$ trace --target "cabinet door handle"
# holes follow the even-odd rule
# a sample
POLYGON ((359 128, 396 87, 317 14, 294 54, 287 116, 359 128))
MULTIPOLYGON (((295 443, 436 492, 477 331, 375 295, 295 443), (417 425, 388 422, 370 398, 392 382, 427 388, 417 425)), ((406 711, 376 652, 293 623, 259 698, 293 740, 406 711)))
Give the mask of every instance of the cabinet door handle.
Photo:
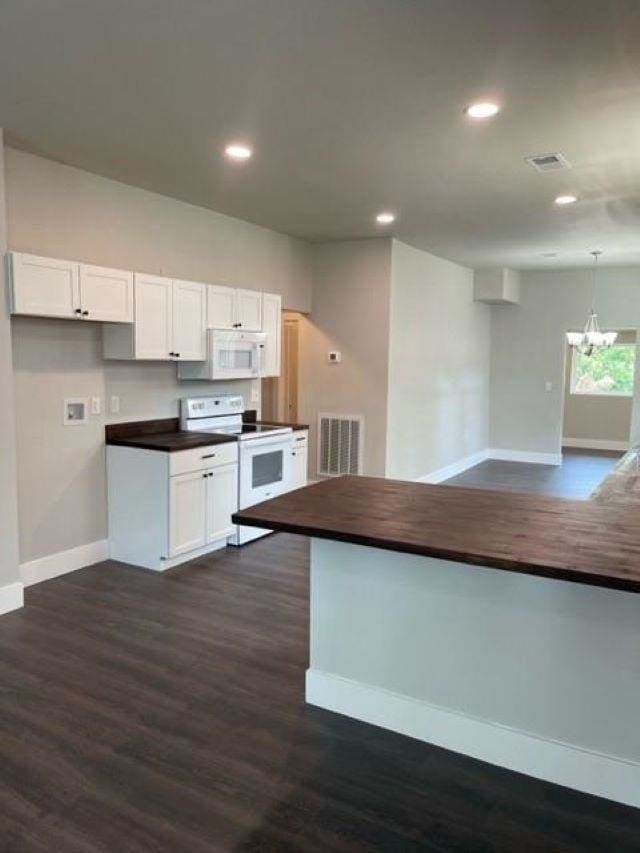
POLYGON ((296 452, 294 451, 292 451, 292 456, 296 456, 296 452))
POLYGON ((77 315, 82 315, 82 309, 78 308, 76 308, 74 313, 77 315))
POLYGON ((89 312, 88 310, 84 310, 83 312, 82 310, 82 316, 89 316, 89 312))
POLYGON ((206 459, 214 458, 216 455, 216 453, 210 453, 212 454, 208 454, 204 455, 201 457, 203 460, 206 459))
POLYGON ((174 356, 178 358, 180 357, 180 353, 179 352, 175 352, 177 353, 174 353, 174 356))

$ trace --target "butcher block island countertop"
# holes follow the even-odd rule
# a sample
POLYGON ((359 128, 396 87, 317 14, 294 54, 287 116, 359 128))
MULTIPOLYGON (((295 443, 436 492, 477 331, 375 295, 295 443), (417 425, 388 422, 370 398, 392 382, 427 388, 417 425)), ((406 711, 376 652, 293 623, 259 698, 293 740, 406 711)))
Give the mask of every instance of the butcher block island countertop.
POLYGON ((640 515, 639 506, 603 503, 595 500, 577 501, 477 489, 425 484, 368 477, 348 476, 323 481, 237 512, 232 519, 238 523, 413 554, 624 591, 640 592, 640 515))

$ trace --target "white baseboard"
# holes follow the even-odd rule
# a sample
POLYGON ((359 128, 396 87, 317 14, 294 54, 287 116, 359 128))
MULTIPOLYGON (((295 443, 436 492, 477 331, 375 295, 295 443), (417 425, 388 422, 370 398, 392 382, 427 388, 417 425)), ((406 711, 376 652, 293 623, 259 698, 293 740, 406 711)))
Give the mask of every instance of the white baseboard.
POLYGON ((562 465, 562 454, 488 448, 468 456, 464 457, 453 463, 436 470, 426 475, 416 478, 415 481, 424 483, 437 484, 447 480, 489 459, 548 465, 562 465))
POLYGON ((17 609, 23 607, 23 583, 18 581, 0 587, 0 616, 17 609))
POLYGON ((24 586, 28 586, 57 577, 107 559, 109 555, 108 540, 100 540, 20 564, 20 573, 24 586))
POLYGON ((554 465, 558 466, 562 464, 562 453, 549 453, 492 448, 487 451, 487 458, 498 460, 547 465, 554 465))
POLYGON ((417 482, 433 484, 437 484, 451 478, 484 461, 488 458, 488 450, 483 450, 462 458, 455 462, 416 479, 417 482))
POLYGON ((389 691, 318 671, 309 669, 306 674, 306 701, 311 704, 530 776, 640 808, 640 764, 559 741, 546 739, 527 732, 437 706, 389 691))
POLYGON ((573 438, 569 437, 561 439, 563 447, 584 449, 603 450, 607 450, 624 452, 629 449, 629 441, 619 441, 595 439, 573 438))

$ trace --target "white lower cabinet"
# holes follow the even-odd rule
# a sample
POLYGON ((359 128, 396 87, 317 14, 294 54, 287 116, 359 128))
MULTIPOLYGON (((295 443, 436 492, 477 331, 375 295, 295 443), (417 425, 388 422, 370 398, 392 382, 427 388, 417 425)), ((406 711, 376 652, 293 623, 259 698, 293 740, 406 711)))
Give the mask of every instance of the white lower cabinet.
POLYGON ((292 435, 292 443, 290 472, 290 489, 293 490, 307 485, 308 461, 308 433, 305 429, 304 431, 294 431, 292 435))
POLYGON ((209 474, 206 484, 205 507, 205 537, 208 544, 233 534, 235 527, 231 522, 231 515, 238 509, 238 474, 237 465, 232 464, 214 469, 209 474))
POLYGON ((171 453, 153 450, 116 446, 107 446, 107 461, 110 555, 113 559, 161 571, 192 558, 226 545, 227 539, 236 530, 230 518, 238 507, 238 447, 236 442, 221 444, 171 453))
POLYGON ((206 518, 207 514, 206 489, 208 473, 201 471, 170 477, 170 488, 169 513, 170 525, 169 556, 174 557, 189 551, 203 547, 207 543, 206 530, 206 518))

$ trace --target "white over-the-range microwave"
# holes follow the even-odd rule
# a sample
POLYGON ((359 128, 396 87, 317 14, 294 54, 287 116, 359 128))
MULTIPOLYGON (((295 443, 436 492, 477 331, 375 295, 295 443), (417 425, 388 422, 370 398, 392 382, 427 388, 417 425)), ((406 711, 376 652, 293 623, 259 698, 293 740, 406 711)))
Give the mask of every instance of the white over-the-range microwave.
POLYGON ((250 332, 207 329, 207 361, 189 362, 178 362, 178 377, 182 379, 221 380, 228 379, 258 378, 264 373, 266 334, 262 332, 250 332))

